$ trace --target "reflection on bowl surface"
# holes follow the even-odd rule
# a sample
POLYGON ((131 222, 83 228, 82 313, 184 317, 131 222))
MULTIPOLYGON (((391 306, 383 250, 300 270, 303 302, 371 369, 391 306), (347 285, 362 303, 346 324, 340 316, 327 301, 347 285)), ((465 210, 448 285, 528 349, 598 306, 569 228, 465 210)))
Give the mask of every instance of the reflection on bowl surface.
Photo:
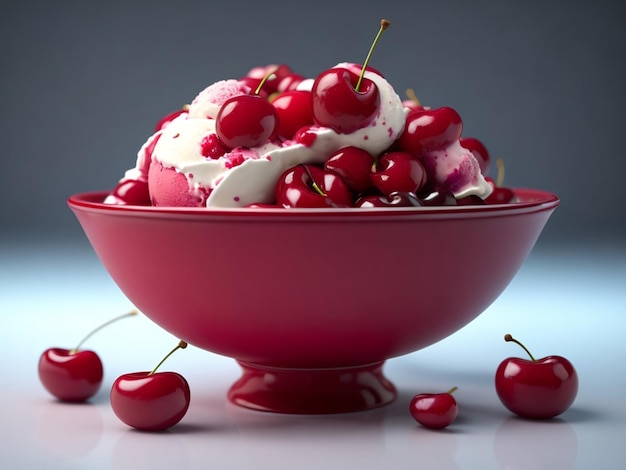
MULTIPOLYGON (((518 188, 519 203, 505 205, 383 209, 327 209, 323 210, 243 209, 233 210, 103 205, 105 191, 73 195, 68 201, 99 258, 122 291, 137 308, 170 333, 203 349, 234 358, 258 372, 258 366, 272 368, 271 381, 281 382, 278 370, 318 370, 359 368, 420 349, 448 336, 470 322, 496 299, 521 267, 559 201, 552 193, 518 188)), ((364 400, 365 408, 383 404, 364 400)), ((247 402, 244 406, 265 409, 247 402)))

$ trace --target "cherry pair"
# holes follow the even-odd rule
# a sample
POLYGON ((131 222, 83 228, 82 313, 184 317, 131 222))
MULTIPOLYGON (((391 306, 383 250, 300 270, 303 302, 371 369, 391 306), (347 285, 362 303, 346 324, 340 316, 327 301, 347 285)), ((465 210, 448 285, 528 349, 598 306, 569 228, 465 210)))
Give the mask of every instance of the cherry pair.
MULTIPOLYGON (((178 423, 186 413, 190 402, 189 385, 182 375, 172 372, 156 372, 163 362, 176 350, 188 346, 184 341, 180 341, 177 347, 170 352, 151 372, 139 372, 121 375, 114 383, 110 393, 111 404, 115 414, 125 423, 132 427, 143 430, 154 431, 166 429, 178 423)), ((100 388, 103 380, 103 366, 100 357, 93 351, 80 349, 83 343, 96 332, 119 319, 136 315, 136 310, 108 321, 91 332, 73 349, 50 348, 43 352, 38 362, 38 374, 41 382, 46 390, 59 400, 67 402, 83 402, 94 396, 100 388)))

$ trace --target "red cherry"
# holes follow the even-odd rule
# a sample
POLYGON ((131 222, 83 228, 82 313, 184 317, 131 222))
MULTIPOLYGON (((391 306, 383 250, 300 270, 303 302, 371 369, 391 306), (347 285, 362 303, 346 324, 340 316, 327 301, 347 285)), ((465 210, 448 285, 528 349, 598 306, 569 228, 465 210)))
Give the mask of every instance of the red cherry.
POLYGON ((184 105, 181 109, 171 112, 162 118, 158 121, 155 127, 155 132, 163 129, 173 120, 180 115, 188 111, 188 105, 184 105))
POLYGON ((379 90, 373 82, 364 78, 359 89, 355 89, 359 77, 346 69, 340 68, 334 68, 321 73, 316 79, 312 88, 313 115, 316 123, 321 126, 328 127, 339 133, 350 133, 367 126, 377 114, 380 104, 379 90))
POLYGON ((417 196, 423 206, 452 206, 457 205, 457 200, 454 196, 445 186, 439 185, 428 185, 418 192, 417 196))
POLYGON ((507 204, 513 202, 515 198, 514 192, 510 188, 504 187, 500 187, 494 186, 494 187, 491 193, 484 201, 487 204, 507 204))
POLYGON ((414 419, 425 427, 432 429, 442 429, 453 423, 457 416, 458 412, 458 405, 452 394, 458 387, 454 387, 445 393, 425 393, 414 396, 410 403, 410 412, 414 419))
POLYGON ((264 80, 263 91, 269 95, 278 91, 282 81, 295 75, 289 66, 285 64, 271 64, 263 67, 256 67, 250 70, 247 74, 247 76, 242 79, 254 89, 264 80))
POLYGON ((277 135, 288 140, 292 139, 297 131, 302 127, 314 124, 311 103, 311 93, 308 91, 295 91, 288 91, 278 94, 271 102, 277 112, 278 120, 277 135))
POLYGON ((410 111, 406 119, 405 128, 398 141, 400 149, 419 157, 425 152, 444 148, 458 140, 461 136, 463 126, 461 118, 457 112, 453 109, 448 107, 442 107, 435 109, 427 109, 410 111))
POLYGON ((305 77, 299 74, 294 73, 290 73, 280 79, 276 92, 280 92, 293 91, 297 89, 298 85, 305 80, 305 77))
POLYGON ((313 208, 348 207, 352 206, 352 195, 349 189, 340 176, 331 171, 326 171, 318 166, 301 164, 287 170, 280 177, 276 187, 276 201, 278 205, 287 208, 313 208))
POLYGON ((417 110, 424 110, 428 109, 424 107, 421 102, 418 98, 413 89, 410 88, 406 90, 406 94, 408 99, 402 101, 403 107, 409 109, 410 111, 417 110))
POLYGON ((578 389, 578 376, 572 364, 562 356, 549 356, 539 359, 535 359, 522 343, 507 334, 504 340, 514 342, 520 345, 530 356, 530 360, 519 358, 508 358, 501 362, 496 372, 495 379, 495 385, 497 394, 504 406, 514 413, 520 416, 533 419, 546 419, 554 417, 566 411, 572 404, 576 397, 578 389))
POLYGON ((98 355, 90 350, 76 351, 59 348, 49 348, 41 355, 38 368, 39 378, 46 389, 54 396, 60 400, 70 402, 81 402, 87 400, 97 393, 101 385, 103 377, 103 365, 98 355))
POLYGON ((499 158, 496 162, 498 172, 496 181, 489 177, 486 178, 487 182, 493 187, 491 194, 485 199, 485 204, 507 204, 515 201, 515 195, 512 189, 503 186, 505 169, 503 160, 499 158))
MULTIPOLYGON (((242 77, 238 81, 252 90, 254 90, 258 88, 262 81, 262 78, 242 77)), ((269 98, 269 93, 265 89, 261 89, 255 94, 265 99, 269 98)))
POLYGON ((51 348, 44 351, 40 357, 38 365, 38 374, 41 382, 48 392, 60 400, 71 402, 82 402, 96 394, 101 385, 103 377, 103 367, 99 356, 91 350, 79 350, 83 343, 96 332, 113 322, 128 316, 137 315, 135 310, 107 322, 92 331, 80 341, 78 345, 72 350, 60 348, 51 348))
POLYGON ((178 423, 185 415, 190 403, 190 390, 187 380, 181 375, 174 372, 155 372, 167 358, 178 349, 187 347, 187 342, 181 341, 151 372, 138 372, 125 374, 117 378, 111 389, 110 398, 112 408, 117 417, 126 424, 137 429, 147 431, 160 431, 171 427, 178 423))
POLYGON ((238 147, 245 147, 249 148, 258 146, 267 141, 274 134, 278 124, 278 114, 275 108, 265 99, 256 95, 241 95, 230 98, 221 107, 216 118, 216 132, 222 144, 231 149, 238 147))
POLYGON ((418 207, 423 206, 414 194, 409 192, 393 192, 387 196, 379 194, 375 195, 365 195, 360 197, 355 203, 355 207, 365 208, 388 207, 418 207))
POLYGON ((472 153, 478 162, 483 176, 487 176, 489 171, 490 161, 490 156, 488 151, 482 142, 475 138, 469 137, 462 137, 460 140, 461 145, 472 153))
POLYGON ((362 193, 372 188, 373 184, 370 177, 371 171, 375 161, 373 156, 368 152, 357 147, 347 146, 331 154, 324 164, 326 170, 333 171, 339 175, 353 192, 358 193, 362 193))
POLYGON ((363 77, 373 51, 383 31, 389 27, 390 22, 384 19, 380 21, 380 27, 358 76, 352 68, 336 67, 322 72, 315 80, 312 87, 312 99, 313 115, 316 123, 321 126, 328 127, 339 133, 350 133, 371 123, 377 114, 380 106, 380 98, 377 86, 370 80, 363 77))
POLYGON ((393 192, 399 191, 416 193, 423 187, 427 180, 426 171, 421 163, 408 152, 389 152, 381 157, 374 167, 370 177, 373 183, 383 194, 388 195, 393 192))
POLYGON ((148 186, 148 182, 134 179, 127 179, 129 180, 124 180, 117 184, 113 191, 111 192, 111 196, 117 200, 121 201, 125 204, 133 205, 150 206, 151 202, 148 186))

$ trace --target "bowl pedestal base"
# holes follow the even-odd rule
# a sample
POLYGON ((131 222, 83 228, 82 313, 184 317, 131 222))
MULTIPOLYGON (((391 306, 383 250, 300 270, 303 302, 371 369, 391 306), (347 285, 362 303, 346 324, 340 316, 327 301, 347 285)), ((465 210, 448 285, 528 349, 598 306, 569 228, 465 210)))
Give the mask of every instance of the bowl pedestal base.
POLYGON ((391 403, 398 396, 395 387, 382 373, 384 361, 363 366, 317 369, 295 369, 270 367, 238 361, 243 371, 241 378, 232 385, 228 393, 228 399, 234 404, 255 410, 291 414, 323 414, 351 412, 368 410, 391 403))

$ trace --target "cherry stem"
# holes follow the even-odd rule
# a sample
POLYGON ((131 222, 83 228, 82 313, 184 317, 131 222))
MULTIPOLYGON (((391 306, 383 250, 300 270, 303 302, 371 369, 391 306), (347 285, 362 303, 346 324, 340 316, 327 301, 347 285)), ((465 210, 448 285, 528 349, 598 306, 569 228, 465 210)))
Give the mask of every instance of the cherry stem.
POLYGON ((455 392, 458 388, 457 386, 453 386, 453 387, 449 389, 446 393, 451 394, 455 392))
POLYGON ((157 365, 148 375, 152 375, 156 373, 156 372, 159 368, 173 353, 179 349, 184 349, 188 346, 186 342, 181 340, 176 347, 171 350, 157 365))
POLYGON ((406 90, 406 96, 413 102, 418 106, 422 106, 422 104, 413 89, 410 88, 406 90))
POLYGON ((126 317, 133 316, 137 315, 138 311, 134 310, 127 313, 114 318, 106 322, 93 330, 81 340, 75 348, 71 350, 70 354, 75 354, 80 348, 87 339, 88 339, 94 334, 108 325, 126 317))
POLYGON ((275 74, 275 73, 278 69, 278 67, 274 67, 271 71, 266 74, 259 83, 253 94, 258 96, 263 86, 271 76, 275 74))
POLYGON ((524 349, 534 363, 536 360, 530 352, 521 342, 514 338, 509 334, 506 334, 504 337, 505 341, 509 342, 513 342, 517 344, 524 349))
POLYGON ((381 19, 380 23, 380 27, 378 32, 371 46, 369 51, 363 64, 362 69, 355 87, 355 91, 359 91, 366 69, 367 65, 378 42, 384 30, 386 30, 390 25, 390 21, 385 19, 381 19))
POLYGON ((499 158, 496 161, 497 170, 498 170, 497 174, 496 185, 498 187, 502 187, 504 183, 505 171, 504 163, 503 159, 499 158))
POLYGON ((324 197, 327 197, 327 195, 318 185, 315 181, 312 174, 309 169, 306 165, 302 164, 303 169, 304 168, 308 175, 311 181, 311 185, 316 192, 320 195, 324 197))

